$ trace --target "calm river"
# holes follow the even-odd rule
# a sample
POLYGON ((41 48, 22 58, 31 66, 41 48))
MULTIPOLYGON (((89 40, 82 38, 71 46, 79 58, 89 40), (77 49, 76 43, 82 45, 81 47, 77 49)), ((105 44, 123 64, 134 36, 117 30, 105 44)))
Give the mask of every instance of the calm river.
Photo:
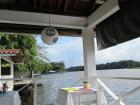
MULTIPOLYGON (((69 87, 74 85, 76 81, 80 80, 83 76, 83 72, 79 71, 81 72, 71 72, 60 74, 56 74, 44 75, 41 77, 45 79, 43 81, 39 81, 44 85, 42 87, 38 87, 38 105, 55 105, 56 103, 57 96, 58 92, 58 89, 64 87, 69 87)), ((117 95, 122 95, 133 89, 138 86, 140 86, 140 81, 132 80, 122 80, 110 79, 112 80, 106 79, 102 79, 107 86, 117 95)), ((123 70, 107 70, 97 71, 98 75, 101 76, 127 76, 136 77, 140 77, 140 70, 136 69, 132 70, 125 69, 121 69, 123 70)), ((140 105, 140 90, 135 93, 136 94, 131 95, 124 100, 124 101, 126 104, 127 105, 140 105)), ((108 102, 112 100, 112 98, 106 94, 108 102)), ((82 85, 82 81, 79 82, 79 83, 74 86, 80 86, 82 85)), ((114 105, 118 105, 120 104, 116 104, 114 105)))

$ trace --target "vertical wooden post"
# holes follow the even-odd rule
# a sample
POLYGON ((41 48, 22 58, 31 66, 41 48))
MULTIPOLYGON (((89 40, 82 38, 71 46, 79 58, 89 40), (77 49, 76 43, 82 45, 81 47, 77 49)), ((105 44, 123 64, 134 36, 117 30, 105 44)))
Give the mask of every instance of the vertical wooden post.
POLYGON ((33 78, 34 87, 33 92, 33 105, 37 105, 37 82, 34 76, 33 78))
POLYGON ((11 72, 10 76, 11 74, 13 78, 14 76, 14 70, 13 63, 11 63, 11 67, 10 74, 11 72))
POLYGON ((92 84, 90 85, 93 87, 95 87, 96 82, 95 81, 97 80, 92 78, 95 76, 96 76, 96 68, 95 57, 95 53, 94 34, 95 34, 93 30, 94 29, 85 28, 82 30, 83 40, 83 45, 84 59, 84 73, 85 81, 86 81, 92 84))
MULTIPOLYGON (((0 78, 1 80, 1 65, 2 67, 1 60, 1 55, 0 58, 0 78)), ((0 88, 2 86, 2 82, 0 81, 0 88)))
MULTIPOLYGON (((13 79, 14 77, 14 70, 13 63, 11 63, 10 74, 10 76, 11 74, 13 79)), ((13 80, 10 82, 12 87, 11 88, 12 91, 14 86, 14 81, 13 80)))
POLYGON ((2 67, 1 62, 1 55, 0 58, 0 79, 1 77, 1 65, 2 67))

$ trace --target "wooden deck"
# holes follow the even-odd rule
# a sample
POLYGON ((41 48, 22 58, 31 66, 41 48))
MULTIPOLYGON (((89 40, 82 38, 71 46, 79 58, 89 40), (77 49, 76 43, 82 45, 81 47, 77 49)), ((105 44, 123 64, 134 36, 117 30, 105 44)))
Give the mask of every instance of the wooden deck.
POLYGON ((30 80, 25 80, 21 81, 16 81, 15 80, 14 85, 20 85, 31 84, 33 82, 30 80))

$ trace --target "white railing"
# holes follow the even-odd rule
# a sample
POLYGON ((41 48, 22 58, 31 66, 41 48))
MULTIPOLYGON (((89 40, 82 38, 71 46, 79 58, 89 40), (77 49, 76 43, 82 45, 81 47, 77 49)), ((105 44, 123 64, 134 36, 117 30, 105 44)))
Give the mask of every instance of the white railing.
POLYGON ((114 100, 108 104, 106 105, 114 105, 114 104, 119 102, 120 105, 125 105, 125 103, 121 100, 123 100, 130 95, 131 95, 138 91, 139 89, 140 91, 140 86, 137 87, 129 92, 122 96, 119 96, 119 98, 116 94, 115 96, 115 93, 112 92, 111 89, 108 88, 99 78, 113 79, 117 79, 130 80, 140 80, 140 78, 137 78, 133 77, 135 78, 131 77, 99 77, 97 76, 96 78, 97 82, 99 85, 98 89, 99 87, 100 89, 103 88, 114 100))
MULTIPOLYGON (((102 82, 100 78, 110 79, 114 79, 127 80, 140 80, 140 78, 134 77, 102 77, 96 76, 92 78, 96 79, 96 80, 98 84, 98 88, 97 86, 98 90, 100 90, 99 94, 96 94, 100 96, 96 96, 100 98, 99 101, 101 101, 101 99, 104 99, 104 101, 106 101, 104 98, 103 95, 100 94, 104 94, 102 92, 104 89, 114 100, 108 104, 109 103, 105 102, 103 103, 105 104, 101 104, 101 102, 97 103, 97 105, 114 105, 115 103, 119 103, 121 105, 125 105, 125 103, 121 100, 123 100, 128 97, 128 96, 133 94, 139 90, 140 90, 140 86, 137 87, 124 95, 119 97, 106 85, 102 82)), ((79 80, 75 82, 72 86, 76 86, 75 85, 82 80, 84 79, 82 78, 79 79, 79 80)))
MULTIPOLYGON (((13 89, 13 81, 12 80, 10 81, 5 82, 7 81, 0 81, 0 90, 2 87, 4 82, 5 83, 7 84, 9 88, 8 87, 8 91, 12 91, 13 89)), ((1 75, 0 78, 3 79, 13 78, 13 75, 1 75)))
MULTIPOLYGON (((112 79, 116 79, 131 80, 140 80, 140 78, 124 77, 101 77, 97 76, 93 78, 96 79, 97 83, 98 83, 98 87, 96 87, 100 90, 105 90, 114 100, 112 102, 104 104, 107 105, 114 105, 115 103, 119 103, 121 105, 125 105, 125 103, 121 100, 123 100, 128 96, 133 94, 139 90, 140 90, 140 86, 137 87, 129 92, 122 96, 119 96, 115 95, 115 93, 111 91, 111 89, 106 86, 101 80, 100 78, 112 79)), ((46 79, 47 78, 41 78, 43 79, 39 78, 8 78, 6 79, 0 79, 0 81, 14 81, 18 80, 25 81, 29 81, 31 82, 25 85, 25 86, 18 90, 18 92, 22 90, 32 83, 34 84, 34 87, 33 92, 34 90, 33 94, 34 92, 33 97, 33 101, 34 105, 37 105, 37 85, 38 81, 46 79)), ((73 84, 73 86, 75 85, 83 79, 84 78, 81 78, 73 84)), ((98 97, 102 96, 99 94, 98 94, 99 95, 98 97)), ((96 104, 99 105, 103 105, 101 104, 96 104)), ((103 99, 102 97, 101 99, 103 99)))
POLYGON ((1 79, 9 78, 13 78, 13 75, 1 75, 1 79))
MULTIPOLYGON (((112 96, 112 98, 116 100, 118 102, 119 100, 120 105, 125 105, 124 102, 123 103, 121 99, 119 99, 119 97, 114 94, 102 81, 98 78, 97 77, 97 82, 101 85, 99 86, 103 86, 99 88, 103 88, 108 94, 112 96)), ((107 105, 111 105, 113 104, 109 104, 107 105)))
MULTIPOLYGON (((128 97, 128 96, 133 94, 139 90, 140 90, 140 86, 137 87, 124 95, 119 97, 106 85, 102 82, 100 78, 108 79, 112 79, 127 80, 140 80, 140 78, 134 77, 105 77, 101 76, 103 77, 96 76, 92 78, 96 79, 98 85, 97 89, 98 87, 98 90, 100 90, 99 94, 96 95, 100 95, 96 97, 101 98, 99 100, 100 102, 102 98, 104 101, 107 101, 105 100, 104 99, 104 98, 102 94, 103 94, 102 91, 105 90, 114 100, 108 104, 109 103, 105 102, 103 103, 105 104, 101 104, 101 102, 97 103, 97 105, 114 105, 115 103, 119 103, 121 105, 125 105, 125 103, 121 100, 123 100, 128 97)), ((83 79, 84 78, 80 78, 79 80, 74 83, 75 84, 71 86, 74 86, 75 85, 83 79)))

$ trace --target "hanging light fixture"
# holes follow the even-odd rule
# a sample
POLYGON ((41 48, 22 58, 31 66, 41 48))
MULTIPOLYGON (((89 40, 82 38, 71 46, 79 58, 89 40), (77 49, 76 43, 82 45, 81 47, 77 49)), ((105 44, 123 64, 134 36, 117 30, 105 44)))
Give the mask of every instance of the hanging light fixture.
POLYGON ((49 27, 48 27, 44 29, 43 30, 41 33, 41 38, 43 42, 49 45, 51 45, 57 42, 58 40, 59 35, 57 30, 51 26, 50 19, 50 13, 49 16, 49 27))
POLYGON ((51 27, 50 18, 50 13, 49 15, 49 26, 46 30, 46 34, 49 36, 51 36, 55 35, 55 31, 53 27, 51 27))

